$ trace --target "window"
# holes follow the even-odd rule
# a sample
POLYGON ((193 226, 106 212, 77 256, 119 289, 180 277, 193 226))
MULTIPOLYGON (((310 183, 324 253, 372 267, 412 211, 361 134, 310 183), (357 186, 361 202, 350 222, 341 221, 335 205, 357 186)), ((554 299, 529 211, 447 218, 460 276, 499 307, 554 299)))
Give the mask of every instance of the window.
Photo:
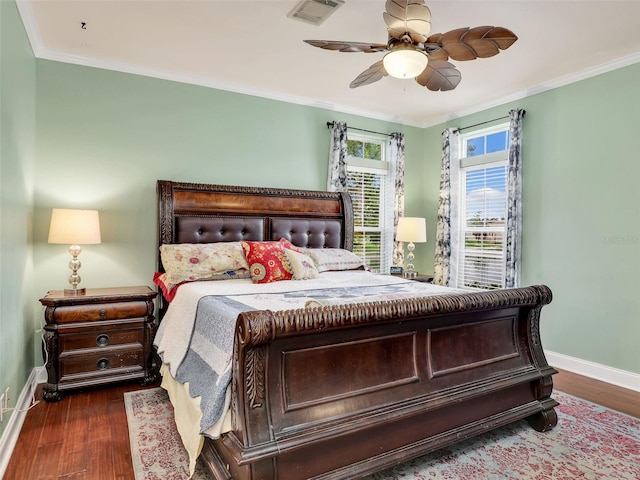
POLYGON ((460 140, 459 198, 457 242, 458 243, 456 286, 462 288, 499 289, 505 286, 505 249, 507 206, 507 171, 509 140, 509 125, 501 126, 461 135, 460 140))
POLYGON ((354 214, 354 253, 363 258, 368 268, 381 273, 389 271, 392 256, 393 222, 392 194, 393 190, 388 184, 390 180, 389 165, 386 159, 386 140, 365 137, 348 134, 347 145, 347 187, 353 204, 354 214))

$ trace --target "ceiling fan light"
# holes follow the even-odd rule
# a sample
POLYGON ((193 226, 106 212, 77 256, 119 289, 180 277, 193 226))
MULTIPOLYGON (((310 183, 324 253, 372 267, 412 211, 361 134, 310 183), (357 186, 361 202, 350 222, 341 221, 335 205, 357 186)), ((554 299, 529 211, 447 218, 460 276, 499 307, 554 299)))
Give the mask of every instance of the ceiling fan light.
POLYGON ((423 53, 413 48, 397 48, 386 54, 383 59, 383 65, 388 74, 396 78, 405 79, 414 78, 420 74, 426 68, 428 61, 428 57, 423 53))

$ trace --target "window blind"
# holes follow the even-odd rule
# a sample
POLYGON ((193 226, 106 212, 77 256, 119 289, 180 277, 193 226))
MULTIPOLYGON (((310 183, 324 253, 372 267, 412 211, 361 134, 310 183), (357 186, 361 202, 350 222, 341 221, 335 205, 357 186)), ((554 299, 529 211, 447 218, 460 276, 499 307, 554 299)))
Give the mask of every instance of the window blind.
POLYGON ((476 166, 462 169, 462 210, 460 272, 458 286, 487 289, 504 288, 504 243, 506 223, 506 183, 507 167, 502 161, 500 165, 490 164, 492 166, 476 166))
POLYGON ((459 179, 458 188, 459 196, 457 230, 457 266, 456 287, 463 288, 496 289, 505 287, 505 250, 507 203, 507 171, 509 140, 508 125, 502 125, 467 133, 461 137, 459 146, 462 157, 459 161, 459 179))
POLYGON ((347 175, 347 187, 352 200, 354 215, 354 253, 363 258, 368 268, 379 272, 386 271, 390 262, 390 253, 386 253, 391 249, 385 245, 383 233, 385 214, 385 203, 386 172, 376 172, 371 169, 364 169, 356 167, 349 167, 347 175))

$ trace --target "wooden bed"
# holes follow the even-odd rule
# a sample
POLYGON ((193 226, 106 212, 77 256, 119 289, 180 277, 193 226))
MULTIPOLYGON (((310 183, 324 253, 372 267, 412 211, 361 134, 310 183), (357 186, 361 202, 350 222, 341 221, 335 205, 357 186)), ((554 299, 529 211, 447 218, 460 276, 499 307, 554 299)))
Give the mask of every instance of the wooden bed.
MULTIPOLYGON (((276 312, 266 310, 243 313, 237 319, 233 356, 231 415, 233 429, 216 440, 206 439, 201 457, 216 479, 349 479, 361 477, 525 417, 537 431, 545 431, 557 424, 551 377, 556 371, 547 364, 540 341, 539 322, 541 307, 551 301, 551 292, 545 285, 514 289, 276 312)), ((208 243, 222 241, 287 239, 301 248, 353 248, 352 208, 348 194, 181 183, 158 181, 159 219, 159 243, 208 243)))

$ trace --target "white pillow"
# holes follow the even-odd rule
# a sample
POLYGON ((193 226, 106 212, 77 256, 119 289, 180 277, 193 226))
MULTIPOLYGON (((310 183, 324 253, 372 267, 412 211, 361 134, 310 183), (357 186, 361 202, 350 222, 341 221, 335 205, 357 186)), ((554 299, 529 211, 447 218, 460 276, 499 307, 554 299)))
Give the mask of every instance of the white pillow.
POLYGON ((319 273, 312 258, 303 253, 300 253, 294 250, 285 248, 284 250, 286 254, 293 272, 293 280, 303 280, 317 278, 319 277, 319 273))
POLYGON ((304 253, 312 258, 319 272, 329 271, 350 270, 362 268, 366 265, 363 260, 351 251, 344 249, 332 248, 310 249, 303 249, 304 253))

